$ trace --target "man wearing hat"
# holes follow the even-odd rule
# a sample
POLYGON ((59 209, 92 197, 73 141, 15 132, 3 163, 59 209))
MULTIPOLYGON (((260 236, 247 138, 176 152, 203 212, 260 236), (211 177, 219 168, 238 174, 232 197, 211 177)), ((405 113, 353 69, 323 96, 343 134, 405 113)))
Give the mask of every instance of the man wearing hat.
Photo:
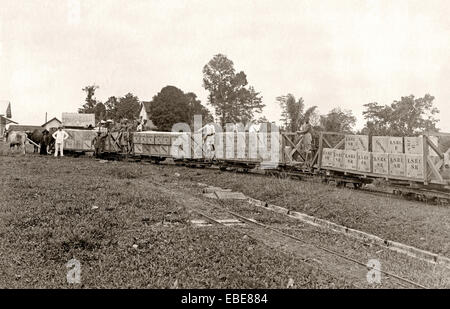
POLYGON ((67 132, 63 131, 61 125, 56 132, 52 135, 55 140, 55 155, 53 156, 57 157, 58 153, 59 150, 60 152, 61 157, 65 155, 63 155, 63 150, 64 140, 68 138, 69 136, 67 132))

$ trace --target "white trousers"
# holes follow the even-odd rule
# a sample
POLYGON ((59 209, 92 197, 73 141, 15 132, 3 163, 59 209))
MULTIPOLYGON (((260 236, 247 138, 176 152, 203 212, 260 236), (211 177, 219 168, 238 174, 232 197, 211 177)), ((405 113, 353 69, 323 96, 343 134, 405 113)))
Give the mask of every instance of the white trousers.
POLYGON ((58 153, 58 151, 60 151, 60 155, 63 156, 64 156, 63 153, 63 143, 55 143, 55 152, 54 156, 57 157, 58 153))

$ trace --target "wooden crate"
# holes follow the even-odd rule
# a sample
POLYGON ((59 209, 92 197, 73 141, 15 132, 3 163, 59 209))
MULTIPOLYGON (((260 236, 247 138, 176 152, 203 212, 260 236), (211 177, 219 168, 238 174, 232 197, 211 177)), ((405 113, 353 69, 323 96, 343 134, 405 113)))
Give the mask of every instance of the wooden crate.
POLYGON ((155 140, 155 136, 151 135, 144 135, 143 138, 143 143, 146 144, 158 144, 155 140))
POLYGON ((364 151, 368 151, 369 149, 369 137, 366 135, 346 135, 345 138, 345 150, 364 151))
POLYGON ((388 153, 390 153, 399 154, 404 153, 403 146, 403 137, 389 137, 388 144, 388 153))
POLYGON ((388 152, 389 138, 390 137, 384 136, 373 136, 372 139, 372 152, 375 153, 386 153, 388 152))
POLYGON ((389 174, 393 176, 402 176, 402 177, 406 176, 406 158, 405 154, 389 154, 389 174))
POLYGON ((334 149, 334 165, 332 165, 336 168, 345 168, 344 155, 344 150, 336 149, 334 149))
POLYGON ((385 175, 389 175, 389 165, 388 154, 380 153, 372 153, 372 163, 373 173, 385 175))
POLYGON ((334 163, 334 149, 328 148, 324 148, 322 152, 322 166, 325 167, 333 167, 334 163))
POLYGON ((134 144, 134 153, 137 154, 143 154, 143 144, 134 144))
POLYGON ((405 153, 408 154, 422 154, 423 152, 423 137, 406 137, 404 138, 405 146, 405 153))
POLYGON ((424 177, 423 164, 423 155, 411 154, 406 154, 406 176, 410 178, 419 179, 423 179, 424 177))
POLYGON ((251 161, 262 161, 271 159, 272 140, 271 135, 266 133, 246 132, 227 132, 223 133, 215 133, 215 151, 217 159, 227 159, 251 161))
POLYGON ((358 152, 358 171, 369 173, 373 172, 372 171, 372 153, 368 152, 358 152))
POLYGON ((164 157, 171 156, 170 147, 169 145, 159 145, 143 144, 142 147, 142 155, 153 156, 160 156, 164 157))
MULTIPOLYGON (((418 136, 420 137, 405 137, 405 153, 408 154, 423 154, 423 136, 418 136)), ((439 146, 439 138, 436 136, 428 136, 429 140, 437 146, 439 146)), ((437 155, 433 149, 429 146, 428 147, 428 151, 429 155, 433 156, 437 156, 437 155)))
MULTIPOLYGON (((191 134, 187 133, 186 134, 182 134, 178 136, 175 136, 171 137, 170 154, 170 156, 176 159, 189 159, 194 158, 193 155, 193 149, 194 142, 191 138, 191 134)), ((200 150, 200 156, 202 153, 200 148, 200 150)))
POLYGON ((349 150, 344 150, 344 165, 345 169, 350 170, 357 170, 358 168, 357 151, 349 150))
POLYGON ((97 135, 97 131, 93 130, 66 129, 65 131, 68 133, 69 137, 65 140, 64 145, 64 150, 81 151, 94 151, 94 146, 93 148, 92 142, 97 135))

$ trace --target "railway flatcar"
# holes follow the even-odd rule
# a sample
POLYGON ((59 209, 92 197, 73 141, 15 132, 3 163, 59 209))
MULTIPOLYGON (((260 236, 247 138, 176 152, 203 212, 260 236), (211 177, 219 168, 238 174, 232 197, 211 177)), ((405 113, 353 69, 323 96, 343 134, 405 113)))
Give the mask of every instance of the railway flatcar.
POLYGON ((211 140, 202 135, 179 132, 146 131, 129 133, 129 137, 122 139, 124 133, 108 133, 108 142, 103 153, 115 153, 120 157, 125 155, 138 160, 146 159, 156 163, 169 158, 180 164, 202 167, 213 164, 223 170, 232 168, 247 171, 254 168, 265 169, 267 174, 278 173, 294 174, 300 178, 304 176, 316 176, 327 182, 331 181, 340 186, 351 184, 357 189, 380 178, 401 193, 433 193, 431 196, 450 200, 450 148, 440 141, 442 137, 450 137, 448 134, 437 134, 414 137, 395 137, 356 135, 333 132, 319 132, 312 148, 307 152, 303 147, 303 135, 287 132, 237 132, 215 133, 211 150, 211 140))
POLYGON ((96 135, 97 135, 97 131, 93 130, 81 129, 70 129, 64 129, 64 131, 68 133, 68 137, 64 143, 64 151, 81 153, 92 152, 94 151, 94 148, 92 142, 96 135))
POLYGON ((353 183, 357 186, 371 182, 375 179, 382 179, 393 185, 398 187, 419 189, 420 188, 434 189, 446 192, 450 189, 450 162, 449 157, 450 149, 440 142, 445 135, 437 133, 432 136, 426 135, 410 137, 372 136, 374 137, 341 134, 333 132, 322 132, 320 135, 316 166, 318 170, 325 171, 325 178, 340 179, 340 184, 353 183), (331 137, 339 137, 333 139, 335 143, 330 142, 331 137))

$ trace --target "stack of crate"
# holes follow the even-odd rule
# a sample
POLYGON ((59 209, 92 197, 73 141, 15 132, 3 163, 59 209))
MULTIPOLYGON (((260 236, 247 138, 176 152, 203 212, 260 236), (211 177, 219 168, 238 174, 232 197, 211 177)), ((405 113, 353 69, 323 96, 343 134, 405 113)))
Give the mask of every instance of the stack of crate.
POLYGON ((341 168, 352 171, 370 172, 370 161, 367 161, 367 158, 370 158, 370 153, 368 152, 369 144, 369 140, 368 136, 364 135, 345 135, 345 150, 337 151, 337 155, 342 157, 341 168))
POLYGON ((94 149, 92 143, 93 140, 97 134, 97 131, 92 130, 72 129, 65 129, 66 133, 68 133, 68 137, 64 143, 64 150, 81 151, 93 151, 94 149))
POLYGON ((405 149, 406 171, 406 176, 412 178, 424 178, 423 163, 424 165, 423 158, 423 137, 405 137, 405 149))
MULTIPOLYGON (((322 167, 332 167, 352 171, 357 171, 367 173, 372 173, 385 176, 400 177, 405 177, 413 179, 424 179, 424 140, 423 136, 413 137, 372 136, 372 151, 369 153, 369 140, 368 136, 362 135, 347 135, 345 138, 345 150, 339 149, 324 148, 322 154, 322 167)), ((428 150, 429 158, 434 162, 438 161, 439 157, 430 146, 428 150)), ((438 137, 428 137, 437 147, 438 145, 438 137)))
POLYGON ((369 147, 369 137, 366 135, 345 135, 345 151, 346 169, 359 171, 362 172, 371 172, 371 165, 369 147))
POLYGON ((344 149, 324 148, 322 154, 322 167, 331 167, 348 170, 370 172, 370 152, 368 152, 369 144, 369 138, 365 135, 346 135, 344 149))
MULTIPOLYGON (((171 147, 177 140, 177 144, 180 144, 178 140, 184 136, 188 138, 186 133, 149 131, 145 131, 143 132, 135 132, 133 135, 134 150, 135 154, 147 156, 164 157, 171 157, 173 152, 171 147)), ((183 152, 189 152, 191 149, 184 149, 183 152)), ((182 148, 177 145, 177 149, 182 148)))
MULTIPOLYGON (((215 154, 218 159, 224 159, 242 161, 271 161, 272 141, 271 133, 259 132, 226 132, 224 133, 215 133, 215 154)), ((274 142, 278 142, 275 139, 274 142)))
POLYGON ((372 151, 373 173, 382 175, 405 176, 405 157, 403 149, 403 137, 379 136, 372 136, 372 151))
MULTIPOLYGON (((423 144, 424 140, 423 136, 413 137, 388 137, 374 136, 372 141, 374 173, 400 177, 406 177, 414 179, 424 179, 424 149, 423 144)), ((437 145, 437 139, 433 137, 429 138, 437 145)), ((428 153, 432 154, 435 152, 430 149, 428 153)))

